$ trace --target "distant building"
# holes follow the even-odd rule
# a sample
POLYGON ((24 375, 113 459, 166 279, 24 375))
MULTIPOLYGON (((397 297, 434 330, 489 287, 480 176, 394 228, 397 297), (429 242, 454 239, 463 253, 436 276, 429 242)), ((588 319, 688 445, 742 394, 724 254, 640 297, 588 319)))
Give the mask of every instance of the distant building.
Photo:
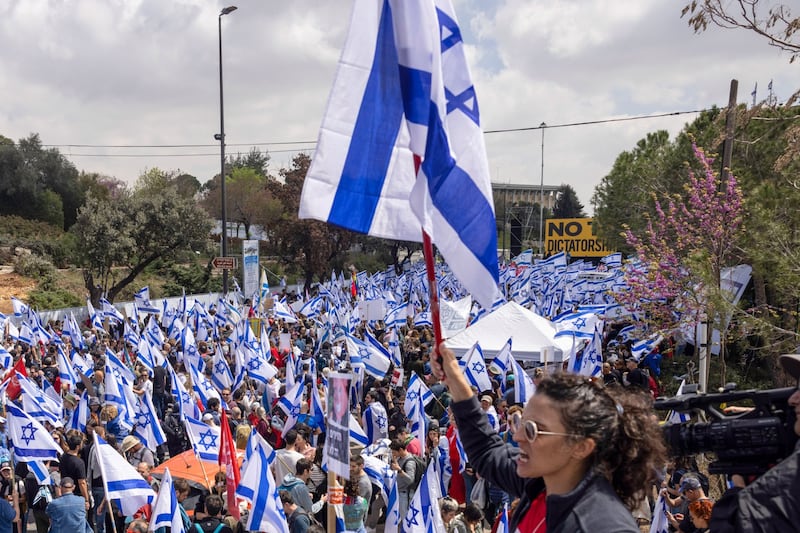
POLYGON ((546 185, 542 187, 538 185, 508 184, 500 183, 492 183, 492 187, 493 197, 496 204, 505 202, 505 205, 510 206, 525 204, 543 203, 544 207, 552 210, 555 204, 560 186, 546 185), (542 192, 544 193, 543 202, 542 201, 542 192))

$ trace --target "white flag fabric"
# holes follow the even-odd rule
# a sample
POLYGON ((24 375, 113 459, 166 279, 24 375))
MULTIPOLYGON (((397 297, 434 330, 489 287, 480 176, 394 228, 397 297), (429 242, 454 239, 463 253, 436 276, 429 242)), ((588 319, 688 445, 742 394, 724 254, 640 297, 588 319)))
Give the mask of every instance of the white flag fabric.
POLYGON ((321 128, 316 152, 304 184, 299 211, 300 218, 315 218, 361 233, 391 239, 421 242, 423 227, 464 286, 487 308, 500 293, 498 289, 497 240, 491 187, 476 95, 471 81, 460 31, 450 0, 390 0, 386 2, 356 0, 350 29, 321 128), (414 170, 413 154, 420 157, 419 175, 414 170))
POLYGON ((152 514, 148 530, 152 532, 162 527, 170 527, 172 533, 186 533, 181 513, 178 505, 177 496, 174 490, 171 475, 169 469, 165 468, 156 499, 152 506, 152 514))
POLYGON ((274 451, 260 435, 254 433, 251 437, 251 443, 256 444, 252 449, 249 442, 248 449, 252 450, 243 466, 241 479, 236 490, 236 495, 251 502, 252 508, 245 525, 246 531, 259 531, 267 533, 289 533, 288 523, 278 493, 277 486, 269 466, 275 456, 274 451))
POLYGON ((464 363, 464 372, 467 379, 471 385, 476 387, 479 392, 490 391, 493 389, 487 366, 484 359, 483 353, 478 343, 475 343, 471 349, 461 358, 464 363))
POLYGON ((123 515, 131 515, 157 495, 147 481, 143 479, 136 469, 110 445, 96 433, 94 433, 95 443, 93 450, 97 455, 98 463, 100 467, 107 498, 111 500, 117 499, 123 515))
POLYGON ((437 461, 430 461, 428 467, 421 480, 412 500, 409 504, 408 510, 403 523, 403 532, 408 533, 423 533, 445 531, 438 505, 438 501, 442 496, 439 486, 439 473, 437 469, 437 461))
POLYGON ((41 422, 47 422, 57 427, 61 427, 63 424, 61 420, 62 409, 62 405, 51 397, 45 394, 38 386, 35 382, 18 373, 17 374, 18 381, 22 391, 21 400, 23 408, 26 414, 41 422))
POLYGON ((305 388, 303 380, 300 380, 280 398, 277 404, 287 416, 282 433, 285 436, 288 431, 294 427, 301 413, 301 405, 305 388))
POLYGON ((8 402, 6 416, 9 436, 14 446, 14 455, 18 461, 42 461, 50 459, 57 459, 64 452, 43 425, 13 404, 8 402))
POLYGON ((149 287, 146 286, 137 291, 134 296, 134 300, 136 304, 137 309, 141 312, 146 313, 153 313, 157 314, 161 311, 158 307, 151 303, 149 295, 149 287))
POLYGON ((184 420, 187 434, 196 454, 203 460, 218 462, 221 436, 220 428, 216 427, 212 427, 190 416, 186 416, 184 420))
POLYGON ((524 406, 533 395, 535 393, 536 387, 533 381, 529 375, 516 361, 512 359, 513 369, 515 378, 514 393, 514 403, 519 404, 524 406))
POLYGON ((145 391, 140 395, 136 395, 136 401, 132 404, 133 412, 133 419, 134 425, 132 433, 139 437, 145 447, 154 452, 158 446, 166 442, 166 436, 162 428, 155 409, 149 391, 145 391))
POLYGON ((660 494, 655 503, 652 519, 650 530, 650 533, 669 533, 669 524, 667 514, 667 508, 666 501, 660 494))
POLYGON ((375 342, 367 342, 348 334, 346 340, 347 351, 353 364, 362 364, 366 372, 377 379, 383 379, 391 364, 390 354, 386 349, 381 346, 379 342, 366 332, 367 340, 373 339, 375 342))

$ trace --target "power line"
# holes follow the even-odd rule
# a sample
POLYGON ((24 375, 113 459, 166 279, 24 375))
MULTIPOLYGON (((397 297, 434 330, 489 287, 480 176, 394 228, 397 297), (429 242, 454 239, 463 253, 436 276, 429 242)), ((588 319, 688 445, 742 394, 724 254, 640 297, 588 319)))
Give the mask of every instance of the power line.
POLYGON ((590 121, 586 121, 548 125, 542 125, 527 127, 490 130, 484 131, 484 134, 504 133, 517 132, 569 127, 592 125, 628 121, 675 116, 700 113, 710 109, 700 109, 702 110, 680 111, 657 114, 643 115, 628 117, 613 118, 590 121))
MULTIPOLYGON (((148 157, 202 157, 209 156, 220 157, 220 152, 210 153, 186 153, 164 154, 104 154, 78 153, 66 152, 61 155, 72 157, 106 157, 110 158, 123 157, 135 158, 148 157)), ((302 152, 309 149, 294 149, 292 150, 270 150, 269 154, 282 153, 302 152)), ((243 153, 242 152, 234 152, 238 155, 243 153)))
MULTIPOLYGON (((42 144, 41 147, 58 148, 192 148, 217 147, 220 145, 215 143, 213 144, 183 144, 143 145, 112 145, 90 144, 42 144)), ((317 141, 289 141, 285 142, 272 142, 250 143, 226 143, 226 146, 260 146, 283 145, 308 144, 316 144, 317 141)))
MULTIPOLYGON (((594 125, 619 122, 650 119, 701 113, 710 109, 699 109, 701 110, 678 111, 664 113, 602 119, 597 120, 532 126, 528 127, 512 128, 489 130, 484 131, 485 135, 539 130, 544 128, 548 129, 594 125)), ((42 147, 53 148, 103 148, 116 149, 120 148, 135 149, 146 148, 150 149, 169 148, 198 148, 217 147, 217 144, 199 144, 127 145, 79 144, 42 144, 42 147)), ((195 157, 218 156, 219 152, 214 153, 152 154, 93 154, 71 153, 63 154, 73 157, 127 157, 131 158, 148 157, 195 157)), ((282 141, 275 142, 237 143, 226 144, 226 146, 235 147, 278 146, 307 144, 314 145, 318 141, 282 141)), ((304 151, 308 148, 297 148, 299 149, 270 150, 270 153, 288 153, 304 151)))

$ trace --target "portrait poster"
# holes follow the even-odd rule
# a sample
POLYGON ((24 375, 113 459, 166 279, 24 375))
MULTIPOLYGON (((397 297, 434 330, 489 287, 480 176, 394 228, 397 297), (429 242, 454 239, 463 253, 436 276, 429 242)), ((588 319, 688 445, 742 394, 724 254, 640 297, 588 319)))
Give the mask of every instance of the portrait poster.
POLYGON ((349 480, 350 465, 349 428, 349 394, 351 375, 343 373, 330 373, 328 377, 326 436, 323 452, 327 460, 328 470, 349 480))

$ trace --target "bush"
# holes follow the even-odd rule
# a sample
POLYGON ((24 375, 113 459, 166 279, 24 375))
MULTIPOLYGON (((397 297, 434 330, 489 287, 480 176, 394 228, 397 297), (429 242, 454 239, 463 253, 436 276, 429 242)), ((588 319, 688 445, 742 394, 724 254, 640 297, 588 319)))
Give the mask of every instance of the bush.
POLYGON ((38 288, 28 293, 27 303, 34 308, 42 310, 48 310, 82 306, 86 303, 70 292, 56 288, 49 290, 43 290, 38 288))
POLYGON ((21 275, 32 278, 37 280, 50 279, 55 275, 55 268, 51 261, 47 258, 32 254, 22 254, 15 259, 14 266, 15 272, 21 275))

